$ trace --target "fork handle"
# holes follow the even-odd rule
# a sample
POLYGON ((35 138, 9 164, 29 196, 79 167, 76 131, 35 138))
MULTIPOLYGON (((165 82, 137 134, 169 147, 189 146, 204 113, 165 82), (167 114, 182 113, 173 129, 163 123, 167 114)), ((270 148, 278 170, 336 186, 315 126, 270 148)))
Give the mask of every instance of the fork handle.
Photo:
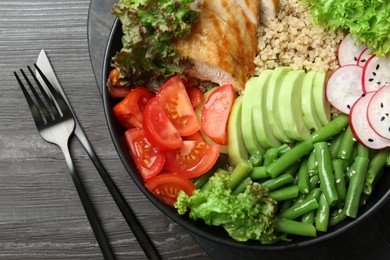
POLYGON ((157 260, 161 259, 160 255, 145 231, 140 222, 133 211, 130 207, 123 195, 102 164, 94 150, 86 137, 80 129, 76 127, 75 134, 86 151, 99 173, 104 182, 117 205, 126 221, 128 225, 139 242, 140 245, 145 253, 149 259, 153 260, 157 260))
POLYGON ((98 217, 94 207, 84 186, 78 173, 76 170, 67 145, 62 145, 61 148, 65 157, 66 162, 69 168, 71 176, 86 214, 99 245, 103 255, 106 260, 114 260, 116 259, 113 252, 108 240, 107 236, 105 233, 101 223, 98 217))

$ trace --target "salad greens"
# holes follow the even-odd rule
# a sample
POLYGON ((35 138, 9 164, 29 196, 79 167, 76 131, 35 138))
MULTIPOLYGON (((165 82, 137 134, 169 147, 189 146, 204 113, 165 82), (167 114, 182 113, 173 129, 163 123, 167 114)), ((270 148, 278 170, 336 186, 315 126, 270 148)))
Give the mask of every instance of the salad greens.
POLYGON ((182 73, 186 65, 184 60, 179 57, 172 44, 172 41, 180 37, 184 37, 190 33, 192 22, 197 18, 197 12, 190 7, 194 0, 121 0, 112 8, 112 13, 118 17, 121 22, 122 26, 123 35, 122 39, 123 49, 113 57, 113 66, 119 70, 121 79, 126 81, 132 86, 143 84, 147 81, 159 82, 177 73, 182 73))
POLYGON ((225 171, 220 171, 210 178, 207 187, 195 190, 190 197, 184 192, 180 192, 175 206, 178 210, 179 214, 185 214, 190 207, 189 217, 195 220, 199 219, 203 219, 207 225, 223 226, 231 237, 239 241, 246 241, 250 239, 258 240, 265 244, 270 244, 278 241, 283 238, 276 232, 274 232, 275 224, 276 201, 267 197, 267 189, 263 187, 258 183, 248 183, 244 192, 234 195, 229 187, 229 173, 225 171))
POLYGON ((388 0, 347 0, 302 0, 307 3, 308 3, 315 23, 334 29, 340 28, 349 30, 352 35, 356 36, 359 42, 372 48, 374 53, 380 56, 385 56, 390 54, 390 5, 388 0))

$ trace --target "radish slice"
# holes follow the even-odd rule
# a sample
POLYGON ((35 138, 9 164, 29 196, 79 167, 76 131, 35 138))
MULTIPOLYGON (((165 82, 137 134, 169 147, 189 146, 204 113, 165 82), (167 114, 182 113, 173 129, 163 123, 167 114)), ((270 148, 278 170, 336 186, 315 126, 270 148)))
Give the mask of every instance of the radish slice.
POLYGON ((363 74, 362 82, 363 86, 363 90, 365 93, 373 91, 376 91, 386 84, 390 84, 390 57, 385 58, 381 58, 373 54, 367 61, 364 67, 363 74))
POLYGON ((365 63, 369 60, 369 58, 373 56, 372 51, 372 49, 370 48, 365 48, 362 52, 358 58, 357 65, 363 67, 364 67, 365 63))
POLYGON ((357 140, 362 144, 369 148, 374 149, 382 149, 390 145, 390 140, 382 137, 377 134, 371 127, 368 121, 367 114, 368 106, 372 97, 374 96, 375 92, 368 92, 356 101, 351 110, 350 117, 350 123, 352 131, 357 140))
POLYGON ((355 65, 347 65, 340 67, 333 72, 329 78, 326 87, 326 94, 327 98, 331 105, 337 109, 342 113, 349 114, 351 108, 356 101, 363 94, 361 80, 363 71, 362 67, 355 65))
POLYGON ((385 138, 390 139, 390 85, 386 85, 376 92, 371 99, 368 106, 367 113, 367 117, 370 125, 376 133, 385 138))
POLYGON ((339 64, 340 66, 349 65, 357 65, 358 59, 358 58, 362 52, 362 51, 367 47, 358 43, 357 44, 356 38, 350 35, 352 34, 347 34, 341 42, 338 49, 338 58, 339 64))

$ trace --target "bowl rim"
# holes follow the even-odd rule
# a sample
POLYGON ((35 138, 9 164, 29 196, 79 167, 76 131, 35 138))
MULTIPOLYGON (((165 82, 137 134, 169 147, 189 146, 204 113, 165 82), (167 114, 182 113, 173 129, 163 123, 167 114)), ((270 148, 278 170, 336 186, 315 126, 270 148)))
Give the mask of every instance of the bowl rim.
MULTIPOLYGON (((201 228, 195 226, 195 221, 185 219, 170 207, 166 205, 145 188, 144 183, 137 175, 137 170, 134 165, 129 161, 129 157, 123 150, 123 137, 119 137, 116 133, 115 124, 115 119, 112 110, 111 102, 112 98, 109 96, 106 85, 108 73, 110 67, 112 56, 112 49, 115 43, 114 41, 121 28, 119 19, 115 17, 115 20, 110 31, 103 58, 102 77, 102 85, 103 106, 109 132, 115 148, 125 168, 132 179, 143 193, 162 213, 194 235, 199 236, 204 239, 219 243, 225 246, 230 246, 241 249, 259 251, 276 251, 301 248, 316 244, 323 242, 340 234, 353 227, 376 211, 387 202, 390 197, 390 188, 371 206, 367 209, 355 219, 348 219, 344 220, 339 224, 335 226, 336 228, 330 232, 322 233, 318 236, 313 238, 307 238, 301 241, 293 242, 270 244, 272 245, 264 245, 257 241, 240 242, 232 239, 226 233, 226 237, 220 237, 210 233, 201 228)), ((207 226, 203 222, 202 225, 207 226)), ((210 228, 214 227, 206 226, 210 228)))

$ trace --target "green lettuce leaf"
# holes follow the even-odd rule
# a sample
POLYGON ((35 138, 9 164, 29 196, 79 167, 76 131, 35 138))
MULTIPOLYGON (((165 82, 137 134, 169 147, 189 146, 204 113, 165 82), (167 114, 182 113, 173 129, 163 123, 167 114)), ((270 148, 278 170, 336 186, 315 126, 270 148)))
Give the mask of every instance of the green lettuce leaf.
POLYGON ((122 50, 113 57, 113 66, 119 70, 122 78, 129 82, 130 85, 139 85, 149 81, 162 81, 171 76, 178 73, 182 73, 187 65, 178 55, 172 45, 172 41, 178 38, 187 36, 190 32, 192 23, 197 17, 197 12, 191 9, 191 4, 195 0, 120 0, 112 9, 113 14, 121 21, 123 34, 122 41, 123 46, 122 50))
POLYGON ((332 29, 343 29, 348 30, 351 34, 355 36, 360 43, 364 44, 373 49, 373 53, 374 53, 380 56, 385 56, 390 54, 390 5, 389 0, 306 0, 302 1, 308 3, 315 23, 319 24, 332 29))
POLYGON ((239 241, 258 240, 265 244, 270 244, 278 241, 282 238, 274 231, 275 221, 276 201, 266 197, 267 190, 257 183, 250 183, 244 192, 237 195, 232 195, 231 190, 227 187, 228 181, 228 175, 224 172, 219 172, 210 178, 208 188, 195 190, 191 197, 182 191, 179 195, 175 206, 180 214, 185 214, 189 208, 189 217, 194 220, 203 219, 206 224, 211 225, 224 227, 231 237, 239 241))

